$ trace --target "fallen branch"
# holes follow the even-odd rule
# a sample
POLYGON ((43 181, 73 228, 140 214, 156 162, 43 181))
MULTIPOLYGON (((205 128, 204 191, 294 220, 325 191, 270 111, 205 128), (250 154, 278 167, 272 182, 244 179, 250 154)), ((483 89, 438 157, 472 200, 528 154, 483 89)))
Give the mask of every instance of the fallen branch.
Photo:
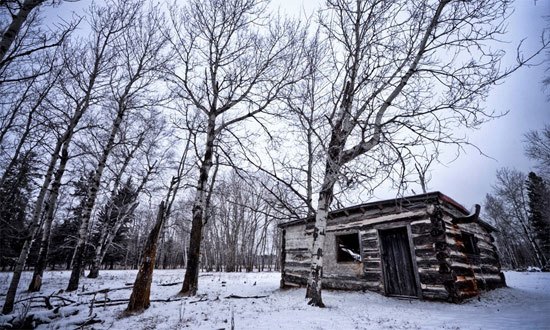
POLYGON ((207 301, 209 300, 205 297, 202 297, 198 300, 194 301, 190 301, 189 304, 193 304, 201 302, 207 301))
POLYGON ((45 311, 41 311, 30 313, 27 315, 19 315, 15 317, 10 320, 4 320, 4 323, 2 324, 2 328, 33 329, 42 324, 48 324, 61 317, 65 318, 66 317, 77 315, 79 312, 79 310, 75 308, 64 309, 61 313, 60 307, 54 308, 56 309, 45 311))
POLYGON ((87 292, 78 294, 80 296, 90 295, 94 295, 99 293, 103 293, 102 294, 114 291, 130 289, 133 287, 131 286, 124 286, 126 287, 112 288, 107 288, 96 291, 91 292, 87 292))
POLYGON ((184 282, 176 282, 172 283, 168 283, 158 284, 158 286, 166 286, 166 287, 170 286, 174 286, 182 284, 184 282))
POLYGON ((50 310, 51 310, 59 306, 54 306, 54 304, 52 304, 52 299, 59 299, 63 304, 63 306, 66 306, 70 304, 74 304, 77 302, 75 301, 70 299, 55 295, 50 295, 52 296, 34 296, 21 299, 15 302, 15 304, 22 303, 20 302, 30 301, 31 303, 31 307, 33 308, 40 307, 44 307, 50 310), (39 302, 40 302, 43 301, 45 305, 32 305, 32 303, 39 302), (65 303, 69 301, 69 304, 65 303))
POLYGON ((68 303, 73 304, 77 302, 75 301, 61 296, 55 295, 54 296, 50 296, 51 298, 55 298, 60 300, 64 302, 70 302, 68 303))
MULTIPOLYGON (((116 306, 125 304, 129 303, 129 299, 107 299, 103 300, 97 300, 92 303, 96 307, 105 307, 116 306)), ((149 301, 151 302, 173 302, 188 299, 188 297, 183 297, 179 298, 157 299, 153 299, 149 301)), ((203 301, 207 301, 205 300, 200 300, 203 301)), ((189 303, 193 303, 195 302, 191 302, 189 303)), ((195 301, 198 302, 200 301, 195 301)))
POLYGON ((258 296, 243 296, 233 295, 234 294, 227 296, 224 298, 229 299, 257 299, 264 298, 268 297, 268 295, 258 296))
POLYGON ((87 326, 93 324, 100 323, 103 321, 99 319, 97 319, 97 314, 95 314, 86 319, 81 322, 80 322, 73 324, 78 326, 78 327, 74 329, 82 329, 87 326))

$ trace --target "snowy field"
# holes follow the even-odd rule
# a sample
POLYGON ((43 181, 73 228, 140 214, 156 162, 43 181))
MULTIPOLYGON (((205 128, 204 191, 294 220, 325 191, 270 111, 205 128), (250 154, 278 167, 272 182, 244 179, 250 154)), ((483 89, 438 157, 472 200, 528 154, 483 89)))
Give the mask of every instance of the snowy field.
MULTIPOLYGON (((235 329, 462 329, 550 329, 550 273, 529 273, 507 272, 506 276, 509 287, 485 293, 479 299, 475 298, 458 305, 447 303, 396 299, 369 292, 324 291, 323 299, 328 308, 320 309, 307 306, 303 288, 279 290, 280 273, 201 273, 199 285, 199 296, 168 302, 153 302, 151 307, 139 316, 120 317, 126 305, 94 307, 91 311, 89 303, 94 295, 81 295, 106 288, 120 288, 135 280, 136 271, 102 271, 98 280, 82 279, 78 293, 59 293, 60 296, 82 303, 76 307, 61 308, 67 314, 78 314, 56 319, 53 323, 40 325, 40 329, 53 329, 74 328, 74 322, 84 319, 89 315, 96 314, 103 322, 91 325, 87 329, 231 329, 232 315, 235 329), (238 299, 226 298, 231 295, 246 296, 268 296, 260 298, 238 299)), ((157 270, 155 273, 151 299, 165 300, 171 297, 175 298, 180 286, 158 286, 162 284, 180 282, 183 277, 183 270, 157 270)), ((68 281, 69 272, 46 272, 42 292, 33 294, 37 296, 50 295, 65 287, 68 281)), ((0 299, 2 303, 11 277, 9 273, 0 273, 0 299)), ((108 292, 107 297, 112 300, 129 298, 130 288, 108 292)), ((27 287, 31 273, 24 273, 20 289, 27 287)), ((95 301, 104 300, 106 294, 96 294, 95 301)), ((28 294, 23 292, 17 299, 29 298, 28 294)), ((17 304, 18 312, 23 313, 23 304, 17 304)), ((0 316, 0 321, 10 316, 0 316)), ((38 310, 33 308, 29 313, 38 310)))

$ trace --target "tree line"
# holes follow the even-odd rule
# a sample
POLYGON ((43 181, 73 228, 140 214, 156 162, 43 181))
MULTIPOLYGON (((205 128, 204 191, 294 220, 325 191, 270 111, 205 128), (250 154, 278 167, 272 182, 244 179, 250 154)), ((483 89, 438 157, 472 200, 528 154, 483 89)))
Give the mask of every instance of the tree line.
POLYGON ((502 168, 497 171, 492 193, 487 194, 485 202, 485 211, 488 218, 497 228, 496 236, 501 255, 501 261, 504 267, 515 269, 525 269, 530 266, 534 266, 549 272, 550 249, 550 126, 546 125, 541 131, 530 131, 525 136, 525 154, 536 162, 536 168, 527 174, 512 168, 502 168))
POLYGON ((468 142, 455 132, 457 127, 475 128, 496 115, 483 107, 483 100, 493 86, 530 61, 549 45, 545 34, 539 49, 530 55, 518 54, 516 65, 504 69, 501 64, 504 53, 493 46, 504 33, 508 1, 491 0, 475 3, 448 0, 404 1, 328 1, 317 17, 304 22, 275 13, 266 0, 193 0, 166 6, 142 0, 109 0, 91 5, 85 12, 53 24, 43 23, 43 13, 51 6, 65 5, 53 0, 1 1, 0 82, 0 195, 1 269, 14 271, 2 313, 11 312, 23 269, 34 270, 29 290, 39 291, 46 267, 71 269, 67 291, 76 291, 85 268, 90 270, 87 276, 95 279, 103 268, 140 268, 131 302, 133 309, 147 308, 152 268, 186 267, 181 295, 196 295, 199 269, 231 271, 277 269, 278 241, 276 226, 279 221, 315 216, 311 274, 307 292, 311 305, 322 307, 321 282, 325 228, 329 209, 348 204, 385 182, 402 192, 411 183, 420 181, 425 190, 425 174, 442 144, 460 147, 468 142))

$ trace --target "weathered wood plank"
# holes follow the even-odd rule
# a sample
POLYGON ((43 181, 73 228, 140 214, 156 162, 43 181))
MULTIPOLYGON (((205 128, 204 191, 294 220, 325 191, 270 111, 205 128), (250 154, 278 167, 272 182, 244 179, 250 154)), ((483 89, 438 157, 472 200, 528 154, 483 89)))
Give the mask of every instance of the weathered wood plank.
POLYGON ((373 218, 362 219, 357 221, 352 221, 347 223, 343 223, 333 224, 327 224, 327 231, 335 231, 349 229, 361 229, 370 226, 400 219, 417 219, 420 217, 425 217, 426 213, 425 209, 415 211, 409 211, 396 214, 388 214, 373 218))
POLYGON ((366 250, 378 250, 378 242, 373 240, 369 241, 366 241, 362 243, 363 248, 364 252, 366 250))
POLYGON ((411 230, 413 234, 413 235, 424 234, 429 233, 433 226, 430 221, 431 220, 423 220, 421 221, 412 222, 411 225, 411 230))
POLYGON ((442 285, 422 285, 422 295, 424 299, 433 300, 446 300, 449 298, 449 294, 445 287, 442 285))
POLYGON ((295 262, 289 261, 287 260, 285 264, 285 268, 289 270, 292 269, 309 269, 311 262, 295 262))
POLYGON ((298 248, 290 249, 286 248, 285 251, 289 253, 310 253, 309 248, 298 248))
POLYGON ((286 258, 287 261, 297 262, 310 261, 311 261, 311 255, 309 252, 305 253, 299 252, 301 253, 287 253, 286 258))
POLYGON ((380 269, 381 267, 381 263, 378 259, 378 261, 367 261, 363 262, 364 264, 365 269, 380 269))
POLYGON ((364 273, 364 278, 368 281, 375 281, 379 282, 382 281, 382 275, 381 270, 375 271, 374 271, 371 269, 367 270, 367 268, 364 273))
POLYGON ((434 238, 428 233, 416 235, 413 235, 413 244, 416 246, 423 246, 434 243, 434 238))
POLYGON ((417 262, 418 268, 436 268, 439 266, 440 262, 436 259, 435 258, 431 259, 429 258, 418 260, 418 258, 417 257, 417 262))
POLYGON ((442 274, 437 271, 438 270, 433 269, 425 270, 423 269, 419 271, 420 282, 423 284, 430 285, 443 285, 448 281, 452 280, 453 279, 451 274, 442 274))

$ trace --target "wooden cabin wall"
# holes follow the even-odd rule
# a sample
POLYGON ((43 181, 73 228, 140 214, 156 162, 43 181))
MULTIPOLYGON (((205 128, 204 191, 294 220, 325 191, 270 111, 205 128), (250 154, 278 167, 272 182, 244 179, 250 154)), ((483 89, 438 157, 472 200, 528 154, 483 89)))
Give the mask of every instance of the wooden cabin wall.
MULTIPOLYGON (((284 245, 282 248, 283 261, 282 270, 282 281, 281 286, 294 285, 306 285, 309 273, 311 262, 311 255, 309 251, 312 244, 312 238, 310 234, 306 234, 306 225, 296 225, 285 228, 284 241, 284 245)), ((358 231, 343 231, 328 233, 325 241, 324 254, 323 287, 333 289, 359 290, 366 289, 363 277, 363 268, 361 262, 350 262, 338 263, 336 260, 336 235, 358 233, 358 231)))
MULTIPOLYGON (((444 284, 444 280, 448 280, 448 276, 442 275, 439 271, 439 262, 437 259, 438 252, 435 248, 435 240, 431 233, 433 226, 430 219, 424 218, 402 222, 398 223, 388 223, 383 227, 390 228, 395 225, 397 227, 409 225, 411 229, 412 241, 414 245, 409 248, 413 249, 417 269, 419 277, 420 287, 422 297, 426 299, 445 300, 449 299, 449 294, 444 284)), ((384 282, 383 277, 378 233, 378 229, 384 225, 379 225, 363 231, 361 239, 364 269, 364 277, 366 281, 366 285, 369 290, 384 293, 384 282)))
POLYGON ((312 236, 305 234, 305 225, 296 225, 285 228, 284 243, 281 254, 285 256, 284 257, 282 268, 282 281, 281 286, 285 286, 290 284, 301 285, 306 285, 311 263, 311 259, 310 248, 312 244, 312 236))
POLYGON ((324 255, 323 264, 323 287, 335 289, 354 290, 359 290, 366 289, 365 282, 363 278, 363 266, 361 262, 354 261, 344 262, 337 262, 337 255, 336 235, 357 234, 360 242, 360 233, 356 230, 346 230, 348 231, 328 232, 326 234, 325 243, 323 251, 324 255))
POLYGON ((445 285, 445 281, 448 280, 447 276, 440 271, 441 258, 445 257, 445 253, 440 250, 439 244, 436 244, 437 236, 434 236, 432 231, 434 224, 432 219, 420 219, 410 223, 416 261, 422 293, 422 297, 426 299, 441 300, 446 300, 450 297, 445 285))
POLYGON ((364 278, 366 281, 365 285, 368 290, 383 293, 384 291, 380 250, 378 235, 378 231, 374 228, 361 231, 361 243, 364 273, 364 278))
MULTIPOLYGON (((381 293, 385 293, 378 230, 402 226, 410 226, 412 248, 422 299, 459 301, 479 294, 480 290, 497 288, 505 285, 504 277, 501 272, 499 259, 493 238, 488 229, 477 223, 453 224, 452 219, 462 214, 441 204, 428 213, 426 203, 423 209, 416 207, 401 214, 404 218, 399 218, 385 209, 379 210, 378 218, 366 218, 355 216, 343 219, 333 220, 328 227, 325 248, 323 287, 329 288, 355 290, 364 289, 381 293), (336 258, 336 235, 346 234, 359 232, 360 248, 363 263, 337 263, 336 258), (462 232, 467 232, 475 236, 479 250, 479 258, 472 258, 465 254, 462 232)), ((282 284, 306 285, 310 267, 311 257, 309 250, 312 244, 311 225, 297 224, 285 228, 283 252, 282 284)))
MULTIPOLYGON (((474 272, 478 289, 483 290, 489 290, 501 287, 506 286, 504 276, 501 271, 500 261, 496 247, 494 244, 494 239, 491 233, 477 223, 470 223, 468 224, 464 224, 454 225, 462 232, 466 232, 474 235, 477 240, 477 247, 479 250, 479 254, 478 258, 468 259, 468 256, 462 253, 466 259, 465 261, 470 264, 474 272)), ((463 246, 458 245, 458 249, 463 251, 463 246)))

